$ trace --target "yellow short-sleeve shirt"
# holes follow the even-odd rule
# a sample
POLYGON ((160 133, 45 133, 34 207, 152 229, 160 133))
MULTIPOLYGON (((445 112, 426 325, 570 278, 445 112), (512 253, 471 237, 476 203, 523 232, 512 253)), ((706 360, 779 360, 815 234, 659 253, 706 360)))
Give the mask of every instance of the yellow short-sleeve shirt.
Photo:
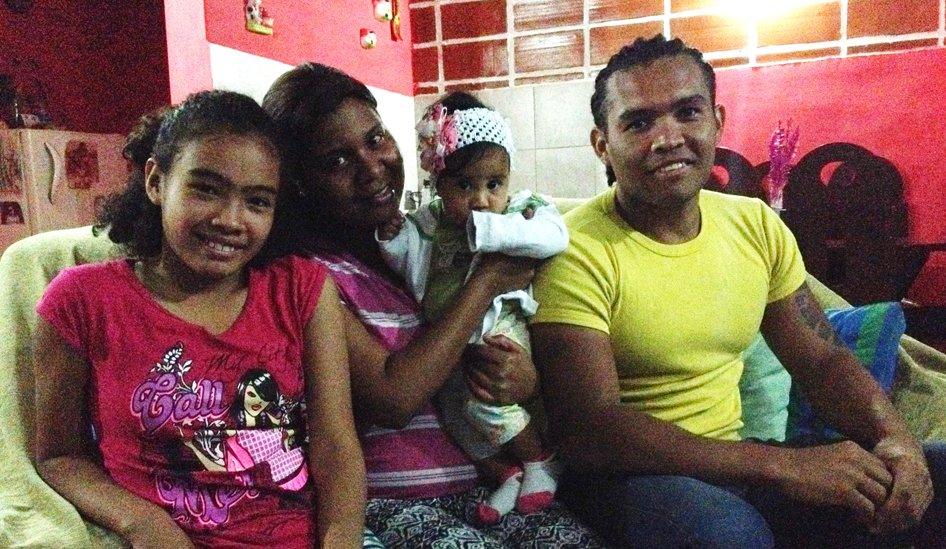
POLYGON ((675 424, 695 434, 722 439, 738 439, 738 430, 742 425, 738 384, 743 368, 741 353, 757 335, 766 304, 787 297, 801 286, 805 278, 804 266, 794 237, 777 215, 760 200, 705 191, 700 192, 701 228, 698 237, 686 243, 670 245, 657 242, 632 229, 616 212, 614 189, 610 189, 564 216, 572 238, 568 249, 545 264, 534 281, 534 294, 540 306, 531 323, 562 323, 595 329, 610 334, 623 404, 675 424))

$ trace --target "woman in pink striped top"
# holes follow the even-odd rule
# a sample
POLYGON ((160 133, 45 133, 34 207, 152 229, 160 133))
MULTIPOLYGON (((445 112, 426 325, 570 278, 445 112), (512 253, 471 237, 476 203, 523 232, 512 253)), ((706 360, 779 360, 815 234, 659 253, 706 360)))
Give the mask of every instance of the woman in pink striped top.
POLYGON ((536 370, 520 347, 506 338, 490 340, 487 345, 467 348, 467 341, 495 295, 528 284, 535 266, 526 260, 501 256, 487 257, 449 311, 436 323, 425 325, 420 308, 380 256, 374 237, 375 226, 395 213, 404 187, 403 158, 376 111, 376 100, 364 84, 331 67, 308 62, 279 77, 262 102, 279 126, 291 177, 298 183, 301 197, 294 219, 296 241, 331 273, 348 310, 347 329, 353 396, 368 477, 367 524, 388 547, 466 546, 495 547, 596 547, 601 542, 558 504, 539 514, 524 515, 514 512, 494 526, 479 528, 471 523, 476 504, 488 493, 475 467, 446 434, 429 401, 463 360, 471 367, 469 376, 478 397, 491 402, 522 402, 531 398, 536 388, 536 370))

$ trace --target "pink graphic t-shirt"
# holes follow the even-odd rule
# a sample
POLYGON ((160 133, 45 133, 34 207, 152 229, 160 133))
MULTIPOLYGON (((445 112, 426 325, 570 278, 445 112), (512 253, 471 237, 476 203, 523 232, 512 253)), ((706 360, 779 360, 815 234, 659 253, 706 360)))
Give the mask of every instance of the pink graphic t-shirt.
POLYGON ((132 264, 126 260, 80 266, 62 271, 51 283, 36 309, 91 366, 89 401, 93 427, 106 469, 114 481, 131 492, 164 508, 199 546, 230 547, 311 547, 316 533, 312 484, 307 466, 303 360, 304 330, 318 301, 326 275, 325 267, 293 256, 250 271, 246 303, 234 324, 219 336, 173 315, 157 303, 133 273, 132 264))

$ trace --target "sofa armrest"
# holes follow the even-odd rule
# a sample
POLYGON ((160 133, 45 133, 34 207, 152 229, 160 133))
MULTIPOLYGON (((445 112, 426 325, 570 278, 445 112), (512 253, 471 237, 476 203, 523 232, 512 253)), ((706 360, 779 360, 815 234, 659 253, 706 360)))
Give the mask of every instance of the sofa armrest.
POLYGON ((35 306, 50 280, 62 269, 73 265, 112 258, 118 255, 119 249, 102 234, 96 234, 89 226, 34 235, 11 245, 0 258, 0 335, 0 384, 8 389, 0 393, 0 441, 0 533, 0 547, 98 547, 111 538, 106 547, 115 547, 114 541, 122 542, 115 534, 99 535, 100 528, 93 526, 94 539, 90 539, 90 530, 73 507, 43 482, 33 467, 30 451, 34 421, 33 396, 32 337, 36 322, 35 306))

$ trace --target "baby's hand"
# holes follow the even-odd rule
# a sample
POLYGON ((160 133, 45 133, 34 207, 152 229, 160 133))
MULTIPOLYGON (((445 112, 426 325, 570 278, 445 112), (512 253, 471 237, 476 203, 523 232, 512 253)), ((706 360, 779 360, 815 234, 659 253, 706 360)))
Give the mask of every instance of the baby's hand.
POLYGON ((522 212, 523 217, 528 220, 529 219, 531 219, 534 215, 535 211, 533 207, 526 207, 522 212))
POLYGON ((395 216, 386 221, 381 223, 378 227, 377 232, 378 239, 381 241, 388 241, 396 237, 400 232, 404 223, 404 217, 402 213, 398 212, 395 216))

